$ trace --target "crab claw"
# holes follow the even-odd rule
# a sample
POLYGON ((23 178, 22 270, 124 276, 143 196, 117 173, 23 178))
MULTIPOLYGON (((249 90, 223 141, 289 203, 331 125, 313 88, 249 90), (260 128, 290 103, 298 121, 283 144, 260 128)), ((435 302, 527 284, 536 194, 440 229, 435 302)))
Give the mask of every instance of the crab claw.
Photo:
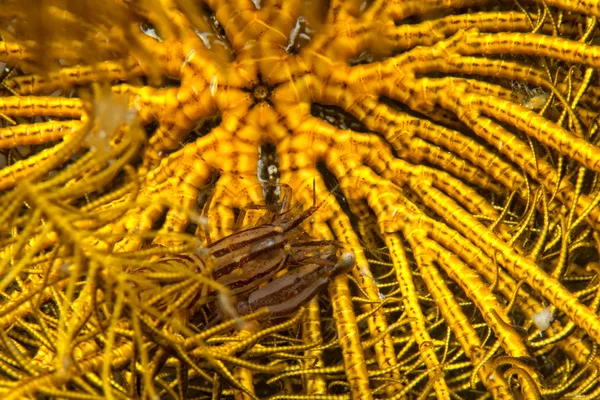
POLYGON ((338 262, 332 265, 307 264, 288 272, 284 275, 275 279, 263 287, 251 293, 246 301, 239 302, 236 307, 238 312, 242 315, 248 314, 266 306, 270 312, 268 317, 279 317, 292 313, 305 304, 326 287, 330 279, 339 274, 347 272, 355 265, 355 255, 350 252, 345 252, 339 257, 338 262))

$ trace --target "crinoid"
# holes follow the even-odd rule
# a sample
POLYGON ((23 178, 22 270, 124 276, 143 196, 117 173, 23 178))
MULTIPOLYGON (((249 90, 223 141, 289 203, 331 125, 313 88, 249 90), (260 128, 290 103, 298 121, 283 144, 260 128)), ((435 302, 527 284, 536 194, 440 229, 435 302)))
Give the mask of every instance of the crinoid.
MULTIPOLYGON (((7 63, 2 78, 0 145, 5 159, 0 175, 3 196, 0 331, 0 388, 15 399, 38 395, 75 398, 199 397, 348 398, 537 398, 570 395, 591 399, 599 397, 600 290, 598 262, 600 215, 598 124, 600 50, 598 25, 600 3, 595 0, 375 0, 371 1, 231 0, 151 0, 72 3, 50 0, 39 6, 17 1, 0 2, 0 61, 7 63), (234 335, 232 320, 199 333, 202 322, 181 316, 175 300, 162 315, 138 296, 135 288, 152 283, 133 272, 162 256, 196 251, 203 231, 198 211, 209 194, 205 216, 213 239, 232 234, 237 211, 265 203, 261 181, 270 177, 276 183, 291 186, 295 202, 310 207, 315 179, 318 202, 325 202, 303 228, 316 240, 337 240, 356 255, 356 268, 333 279, 326 296, 271 326, 250 322, 234 335), (338 196, 326 196, 326 185, 339 185, 338 196), (144 143, 135 125, 143 126, 149 138, 144 143), (369 256, 364 249, 386 248, 369 256)), ((163 298, 189 298, 199 283, 184 262, 178 273, 187 278, 163 298)))

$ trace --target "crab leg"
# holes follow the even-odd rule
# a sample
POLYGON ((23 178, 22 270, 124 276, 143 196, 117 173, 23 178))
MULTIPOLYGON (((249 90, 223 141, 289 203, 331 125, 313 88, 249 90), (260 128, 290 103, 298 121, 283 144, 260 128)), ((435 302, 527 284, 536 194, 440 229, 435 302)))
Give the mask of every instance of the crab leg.
POLYGON ((290 314, 309 301, 322 290, 326 287, 330 279, 341 273, 349 271, 355 265, 355 255, 350 252, 344 252, 336 264, 325 266, 316 263, 304 265, 272 281, 265 286, 251 293, 247 300, 238 303, 237 310, 242 315, 250 313, 264 307, 268 308, 270 317, 277 317, 290 314))

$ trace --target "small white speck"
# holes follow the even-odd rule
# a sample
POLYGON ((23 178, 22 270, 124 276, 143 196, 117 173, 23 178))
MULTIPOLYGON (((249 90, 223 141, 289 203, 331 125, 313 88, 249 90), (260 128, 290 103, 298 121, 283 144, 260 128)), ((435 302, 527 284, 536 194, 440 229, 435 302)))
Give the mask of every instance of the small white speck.
POLYGON ((146 28, 141 25, 140 24, 140 28, 144 34, 151 37, 155 39, 159 42, 162 42, 161 38, 158 35, 156 31, 153 27, 146 27, 146 28))
POLYGON ((208 225, 208 218, 205 216, 200 216, 195 220, 196 224, 200 225, 204 227, 207 227, 208 225))
POLYGON ((203 42, 206 48, 209 49, 211 48, 211 44, 209 39, 208 38, 209 34, 210 35, 212 34, 205 32, 203 33, 199 31, 196 29, 194 29, 197 35, 203 42))
POLYGON ((545 104, 548 100, 550 94, 544 91, 540 88, 536 88, 531 91, 530 95, 527 100, 522 103, 523 106, 531 110, 541 109, 545 104))
POLYGON ((539 312, 532 315, 532 320, 541 333, 542 332, 549 328, 554 318, 552 314, 552 307, 548 306, 539 312))
POLYGON ((296 21, 296 23, 292 30, 290 34, 290 38, 287 46, 286 47, 286 51, 289 51, 290 49, 294 44, 298 35, 300 30, 301 24, 304 20, 304 18, 303 17, 299 17, 296 21))
POLYGON ((185 59, 182 65, 183 66, 184 66, 193 58, 196 53, 197 52, 193 49, 191 49, 185 59))
POLYGON ((268 168, 268 173, 272 176, 276 174, 278 170, 276 166, 274 165, 270 165, 268 168))
POLYGON ((359 11, 362 12, 366 9, 367 3, 367 1, 365 0, 363 0, 360 6, 360 7, 359 11))
POLYGON ((211 78, 210 85, 210 93, 213 98, 215 94, 216 93, 218 84, 216 75, 215 75, 211 78))

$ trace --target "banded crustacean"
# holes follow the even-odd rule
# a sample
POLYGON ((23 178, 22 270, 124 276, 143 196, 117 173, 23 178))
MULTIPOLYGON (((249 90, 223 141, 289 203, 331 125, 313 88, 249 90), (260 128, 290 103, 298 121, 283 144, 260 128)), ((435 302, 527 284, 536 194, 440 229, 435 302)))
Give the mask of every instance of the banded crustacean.
MULTIPOLYGON (((297 231, 302 223, 317 211, 322 204, 313 203, 312 207, 296 215, 289 210, 288 192, 282 200, 281 210, 273 214, 270 221, 251 228, 240 230, 208 245, 199 256, 185 256, 188 261, 198 263, 199 269, 219 284, 229 289, 229 294, 238 296, 237 312, 243 315, 265 307, 269 310, 269 316, 273 317, 286 315, 296 310, 311 299, 325 287, 331 278, 352 268, 355 260, 353 253, 343 250, 334 240, 314 240, 304 231, 297 231), (271 281, 261 288, 255 289, 285 268, 289 269, 287 273, 271 281)), ((204 303, 216 293, 206 285, 188 306, 194 307, 194 303, 204 303)), ((180 261, 180 257, 170 257, 158 261, 165 264, 180 261)))

